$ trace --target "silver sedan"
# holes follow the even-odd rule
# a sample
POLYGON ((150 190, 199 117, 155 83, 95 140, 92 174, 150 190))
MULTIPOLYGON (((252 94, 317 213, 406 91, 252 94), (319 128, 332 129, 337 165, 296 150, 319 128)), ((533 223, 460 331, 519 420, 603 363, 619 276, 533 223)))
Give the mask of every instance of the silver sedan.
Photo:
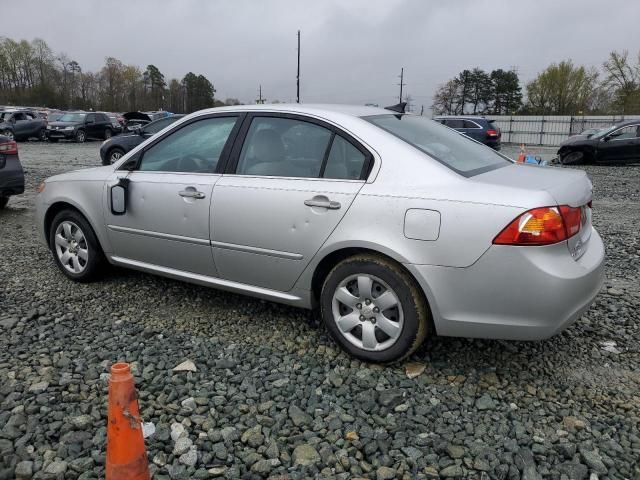
POLYGON ((319 308, 327 329, 342 348, 362 360, 392 362, 410 355, 429 335, 531 340, 547 338, 567 327, 589 307, 603 283, 604 244, 591 223, 592 185, 583 171, 516 164, 486 147, 426 118, 369 107, 281 105, 217 108, 193 113, 153 136, 112 165, 69 172, 48 179, 38 187, 37 218, 41 239, 48 245, 60 270, 73 281, 88 281, 96 278, 107 263, 306 308, 319 308))

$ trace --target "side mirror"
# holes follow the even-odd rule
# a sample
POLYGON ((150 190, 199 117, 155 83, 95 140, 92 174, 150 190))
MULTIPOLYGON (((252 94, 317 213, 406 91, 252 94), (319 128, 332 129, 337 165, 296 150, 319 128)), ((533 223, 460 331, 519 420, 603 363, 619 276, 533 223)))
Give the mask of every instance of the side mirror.
POLYGON ((126 178, 120 178, 118 182, 114 185, 110 187, 110 201, 111 211, 113 215, 122 215, 126 213, 127 203, 128 183, 129 185, 130 180, 126 178))

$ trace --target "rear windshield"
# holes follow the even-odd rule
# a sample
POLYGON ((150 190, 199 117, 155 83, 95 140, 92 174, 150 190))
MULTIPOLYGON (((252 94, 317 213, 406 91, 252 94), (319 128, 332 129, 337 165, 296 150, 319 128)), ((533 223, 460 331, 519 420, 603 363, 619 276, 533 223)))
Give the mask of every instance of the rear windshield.
POLYGON ((420 116, 388 114, 364 117, 364 119, 410 144, 461 175, 469 177, 511 164, 511 161, 497 153, 492 149, 436 122, 420 116))
POLYGON ((493 120, 487 120, 489 128, 493 129, 497 131, 499 131, 500 130, 498 126, 495 122, 497 121, 493 120))

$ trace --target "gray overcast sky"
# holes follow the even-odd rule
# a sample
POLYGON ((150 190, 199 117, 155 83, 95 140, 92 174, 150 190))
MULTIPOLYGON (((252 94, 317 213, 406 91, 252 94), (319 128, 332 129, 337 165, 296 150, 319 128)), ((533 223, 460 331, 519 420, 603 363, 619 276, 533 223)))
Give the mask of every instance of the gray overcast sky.
POLYGON ((569 58, 580 64, 599 67, 610 51, 628 49, 635 58, 640 47, 640 2, 619 0, 462 0, 452 1, 402 0, 137 0, 68 0, 53 2, 46 0, 0 0, 2 19, 1 35, 17 39, 44 38, 56 53, 65 52, 86 70, 98 70, 108 55, 143 68, 152 62, 169 78, 181 78, 189 71, 205 74, 215 85, 218 98, 236 97, 245 102, 254 101, 260 82, 267 100, 295 101, 296 30, 302 30, 302 102, 368 103, 395 104, 400 67, 405 67, 406 92, 414 98, 415 106, 429 108, 435 87, 464 69, 476 66, 486 69, 518 67, 522 82, 530 80, 549 63, 569 58))

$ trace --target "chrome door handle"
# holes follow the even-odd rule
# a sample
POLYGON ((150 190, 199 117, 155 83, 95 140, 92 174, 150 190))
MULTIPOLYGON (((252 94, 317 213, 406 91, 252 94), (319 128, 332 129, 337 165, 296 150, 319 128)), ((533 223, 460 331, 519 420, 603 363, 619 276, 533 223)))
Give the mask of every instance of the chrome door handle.
POLYGON ((304 201, 305 206, 313 207, 328 208, 326 209, 336 210, 341 208, 341 204, 336 201, 324 200, 314 198, 308 199, 304 201))
POLYGON ((194 189, 188 189, 186 190, 180 191, 178 194, 182 197, 198 199, 203 199, 205 198, 205 194, 194 189))

